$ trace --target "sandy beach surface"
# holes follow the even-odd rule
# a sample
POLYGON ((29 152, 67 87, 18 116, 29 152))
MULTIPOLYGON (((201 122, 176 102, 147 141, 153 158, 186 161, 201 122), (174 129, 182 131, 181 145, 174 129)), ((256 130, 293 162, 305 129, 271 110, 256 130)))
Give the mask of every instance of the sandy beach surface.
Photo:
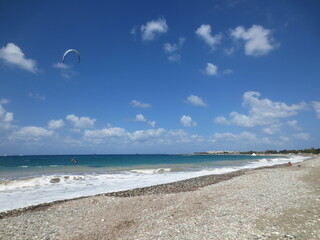
POLYGON ((174 183, 122 192, 115 194, 108 194, 52 203, 9 212, 0 213, 0 239, 12 240, 17 239, 124 239, 252 239, 320 239, 320 157, 318 156, 298 164, 252 170, 217 176, 202 177, 174 183))

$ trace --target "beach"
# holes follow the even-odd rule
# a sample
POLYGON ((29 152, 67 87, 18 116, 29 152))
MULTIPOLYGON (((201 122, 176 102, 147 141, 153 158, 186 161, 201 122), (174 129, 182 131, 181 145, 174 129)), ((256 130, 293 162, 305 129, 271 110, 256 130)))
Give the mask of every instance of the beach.
POLYGON ((297 163, 290 166, 284 165, 241 171, 220 175, 204 176, 178 182, 114 193, 102 194, 95 196, 61 201, 0 213, 0 239, 127 239, 320 239, 320 157, 316 156, 301 163, 297 163))

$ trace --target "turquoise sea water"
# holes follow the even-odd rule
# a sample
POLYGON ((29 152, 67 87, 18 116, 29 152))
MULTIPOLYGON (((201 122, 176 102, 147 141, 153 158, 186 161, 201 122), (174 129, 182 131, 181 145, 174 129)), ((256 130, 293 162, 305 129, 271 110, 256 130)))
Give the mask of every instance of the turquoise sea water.
POLYGON ((172 182, 194 177, 212 174, 220 174, 235 171, 242 169, 259 167, 285 163, 289 161, 294 162, 302 161, 304 158, 300 156, 282 157, 239 155, 77 155, 54 155, 50 156, 0 156, 0 211, 2 211, 58 200, 124 190, 172 182), (71 161, 72 157, 77 160, 77 165, 71 161))

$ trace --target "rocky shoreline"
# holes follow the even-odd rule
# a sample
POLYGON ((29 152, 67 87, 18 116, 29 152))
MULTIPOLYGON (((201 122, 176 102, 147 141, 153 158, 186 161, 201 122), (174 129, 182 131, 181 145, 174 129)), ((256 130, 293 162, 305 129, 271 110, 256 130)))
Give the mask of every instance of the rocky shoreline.
POLYGON ((258 169, 241 171, 220 175, 211 175, 155 186, 68 200, 59 201, 0 213, 0 239, 169 239, 320 239, 320 192, 319 187, 320 159, 317 157, 298 164, 289 167, 285 164, 272 167, 265 167, 258 169))

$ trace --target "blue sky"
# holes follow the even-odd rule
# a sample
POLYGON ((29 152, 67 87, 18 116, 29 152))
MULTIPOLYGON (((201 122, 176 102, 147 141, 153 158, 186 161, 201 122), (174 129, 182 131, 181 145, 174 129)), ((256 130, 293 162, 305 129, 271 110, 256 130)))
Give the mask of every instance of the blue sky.
POLYGON ((60 154, 91 153, 185 153, 214 150, 246 150, 289 149, 319 147, 320 137, 320 54, 319 1, 285 1, 226 0, 222 1, 18 1, 1 1, 0 6, 0 154, 60 154), (81 54, 81 62, 77 63, 76 53, 68 53, 65 64, 60 60, 67 49, 75 49, 81 54))

